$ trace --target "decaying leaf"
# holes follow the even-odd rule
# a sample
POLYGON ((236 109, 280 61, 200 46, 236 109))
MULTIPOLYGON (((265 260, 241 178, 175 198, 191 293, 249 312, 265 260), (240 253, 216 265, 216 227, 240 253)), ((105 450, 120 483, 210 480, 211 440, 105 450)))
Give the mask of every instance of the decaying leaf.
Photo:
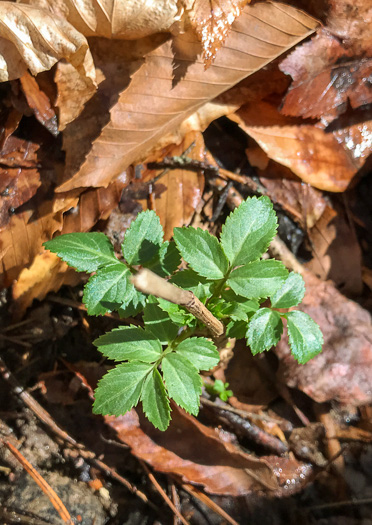
POLYGON ((131 447, 133 454, 147 462, 156 470, 166 473, 171 473, 181 478, 183 482, 202 484, 207 492, 214 494, 237 496, 247 494, 256 488, 263 490, 277 490, 278 486, 276 478, 266 462, 238 450, 233 444, 222 441, 214 430, 207 427, 175 405, 172 408, 172 421, 167 431, 163 432, 157 430, 149 423, 142 414, 133 410, 123 416, 117 417, 105 416, 105 422, 116 431, 119 439, 131 447))
POLYGON ((216 52, 224 42, 231 28, 233 22, 241 13, 244 6, 250 0, 194 0, 193 4, 188 14, 191 24, 199 38, 203 47, 203 57, 206 67, 210 66, 216 56, 216 52))
POLYGON ((356 173, 363 165, 370 152, 372 121, 348 127, 333 133, 328 133, 320 127, 308 124, 295 124, 279 114, 274 106, 264 102, 248 104, 240 109, 235 115, 231 116, 232 120, 236 121, 245 132, 255 139, 270 158, 289 168, 304 181, 319 189, 336 192, 341 192, 345 190, 356 173))
MULTIPOLYGON (((173 237, 173 228, 189 224, 195 212, 195 210, 201 201, 204 187, 204 175, 202 171, 193 171, 185 169, 173 169, 162 177, 153 187, 154 195, 153 207, 159 217, 164 230, 164 237, 167 241, 173 237), (162 191, 157 196, 156 187, 161 187, 162 191)), ((195 144, 187 155, 192 160, 201 162, 205 161, 205 147, 203 137, 200 132, 192 132, 187 134, 181 144, 177 146, 173 145, 162 151, 162 157, 170 157, 182 155, 194 141, 195 144)), ((158 176, 164 170, 147 170, 143 175, 143 181, 150 180, 158 176)), ((147 199, 141 202, 143 209, 147 209, 147 199)))
POLYGON ((58 60, 65 59, 77 69, 81 75, 88 78, 94 83, 95 75, 93 63, 86 39, 73 26, 63 19, 52 16, 46 11, 27 5, 4 1, 0 1, 0 82, 18 78, 25 74, 28 68, 33 75, 51 68, 58 60))
POLYGON ((372 326, 370 314, 356 303, 347 299, 329 282, 322 282, 310 273, 305 273, 306 294, 302 303, 298 308, 307 313, 319 324, 324 336, 323 352, 304 365, 298 365, 291 356, 286 338, 282 338, 277 347, 276 352, 280 359, 279 377, 284 378, 288 386, 298 388, 317 401, 321 402, 336 400, 342 403, 357 406, 371 403, 372 399, 372 326))
POLYGON ((52 108, 50 100, 44 92, 40 88, 36 80, 27 71, 20 79, 21 86, 28 103, 38 121, 50 131, 54 137, 58 135, 57 117, 54 108, 52 108))
POLYGON ((284 72, 291 75, 294 81, 285 98, 281 111, 284 115, 300 116, 307 118, 335 118, 346 111, 348 102, 353 109, 372 103, 372 94, 370 78, 372 70, 372 60, 368 58, 354 57, 350 48, 345 48, 337 38, 324 30, 318 33, 313 39, 294 50, 280 65, 280 69, 284 72))
MULTIPOLYGON (((94 142, 91 150, 77 173, 70 177, 71 171, 67 173, 68 180, 59 186, 58 191, 67 191, 76 187, 105 186, 131 163, 144 157, 163 135, 177 128, 182 121, 205 103, 263 66, 314 31, 317 25, 316 21, 302 12, 284 4, 266 2, 247 7, 235 22, 224 47, 220 49, 215 62, 206 72, 199 56, 200 46, 196 37, 191 33, 180 35, 156 48, 146 56, 146 62, 133 75, 129 87, 120 93, 118 102, 112 106, 108 123, 94 142)), ((74 167, 78 164, 77 158, 74 158, 74 167)))

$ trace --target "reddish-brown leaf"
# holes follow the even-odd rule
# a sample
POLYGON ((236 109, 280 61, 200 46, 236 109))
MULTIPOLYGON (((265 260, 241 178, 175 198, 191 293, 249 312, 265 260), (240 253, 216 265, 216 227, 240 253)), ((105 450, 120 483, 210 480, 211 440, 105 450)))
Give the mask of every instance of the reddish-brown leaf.
POLYGON ((40 88, 35 78, 31 76, 27 71, 20 79, 21 86, 28 103, 38 121, 50 131, 54 136, 58 135, 57 117, 55 111, 52 107, 48 96, 40 88))
POLYGON ((298 309, 307 313, 319 324, 324 336, 323 352, 304 365, 298 365, 291 355, 287 341, 284 337, 277 346, 276 352, 280 359, 279 377, 285 380, 288 386, 298 388, 317 401, 322 402, 334 400, 355 406, 372 403, 372 326, 370 314, 356 303, 347 299, 330 283, 321 281, 310 273, 305 273, 306 292, 305 297, 298 309))
POLYGON ((195 0, 189 13, 188 13, 191 24, 199 38, 202 44, 203 50, 203 57, 206 68, 209 67, 215 58, 217 50, 222 46, 231 28, 233 21, 241 14, 243 7, 251 0, 195 0))
POLYGON ((348 100, 352 108, 357 108, 372 102, 372 93, 370 77, 372 72, 372 59, 367 58, 353 57, 350 50, 342 46, 339 40, 322 30, 314 39, 293 51, 280 65, 282 71, 292 76, 294 81, 286 96, 281 110, 283 114, 308 118, 323 117, 334 118, 346 111, 348 100))
POLYGON ((337 192, 341 192, 345 190, 356 173, 363 165, 370 152, 372 136, 372 121, 356 124, 331 133, 325 131, 316 125, 294 125, 293 118, 281 116, 275 107, 263 102, 245 105, 231 118, 237 122, 244 131, 254 138, 270 158, 289 168, 304 181, 322 190, 337 192))
POLYGON ((116 431, 119 439, 131 447, 133 454, 149 463, 155 470, 176 475, 184 482, 202 484, 207 492, 215 494, 237 496, 247 494, 254 490, 275 490, 279 487, 271 469, 266 462, 242 452, 232 444, 221 440, 215 430, 207 427, 174 405, 172 409, 172 421, 166 432, 157 431, 145 418, 142 414, 133 410, 125 415, 119 417, 105 416, 106 423, 116 431))

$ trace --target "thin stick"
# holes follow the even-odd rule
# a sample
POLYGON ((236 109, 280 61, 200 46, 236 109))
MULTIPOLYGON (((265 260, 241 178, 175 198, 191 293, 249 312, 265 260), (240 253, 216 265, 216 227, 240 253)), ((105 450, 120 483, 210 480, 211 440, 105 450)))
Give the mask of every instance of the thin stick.
POLYGON ((3 441, 4 444, 9 450, 16 458, 21 464, 26 471, 33 479, 37 484, 42 491, 47 495, 51 503, 54 507, 64 522, 69 525, 74 525, 70 515, 68 511, 59 497, 56 493, 39 473, 31 464, 11 443, 7 441, 3 441))
POLYGON ((153 295, 164 299, 184 307, 207 326, 213 337, 220 337, 224 332, 224 325, 217 319, 213 315, 197 297, 190 291, 181 289, 165 280, 148 269, 143 268, 135 275, 130 278, 136 289, 144 293, 153 295))
POLYGON ((213 511, 227 521, 231 525, 240 525, 230 516, 218 505, 213 501, 204 493, 198 489, 194 486, 189 484, 183 484, 181 485, 184 490, 207 506, 213 511))
POLYGON ((156 488, 164 500, 178 518, 182 523, 184 525, 190 525, 189 523, 182 515, 167 495, 154 476, 150 471, 144 461, 138 458, 141 465, 146 472, 150 480, 156 488))

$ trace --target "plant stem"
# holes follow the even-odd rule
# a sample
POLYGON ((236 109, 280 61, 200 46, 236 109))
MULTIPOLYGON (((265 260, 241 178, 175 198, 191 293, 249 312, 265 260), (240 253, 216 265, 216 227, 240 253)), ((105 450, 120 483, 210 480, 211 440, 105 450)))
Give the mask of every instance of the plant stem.
POLYGON ((182 289, 168 282, 147 268, 143 268, 130 278, 136 289, 144 293, 153 295, 164 299, 184 307, 197 318, 207 326, 213 337, 220 337, 224 332, 224 326, 222 322, 217 319, 191 291, 182 289))

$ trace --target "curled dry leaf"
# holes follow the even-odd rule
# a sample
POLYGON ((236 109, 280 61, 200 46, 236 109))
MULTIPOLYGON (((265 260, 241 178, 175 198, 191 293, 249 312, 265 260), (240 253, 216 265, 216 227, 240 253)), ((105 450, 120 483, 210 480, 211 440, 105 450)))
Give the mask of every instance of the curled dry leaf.
POLYGON ((204 425, 175 405, 172 405, 172 421, 167 431, 163 432, 157 430, 149 423, 142 414, 133 410, 123 416, 116 417, 106 416, 105 420, 108 425, 116 431, 119 439, 130 447, 133 454, 151 465, 155 470, 176 475, 184 482, 201 484, 207 492, 214 494, 236 496, 247 494, 257 489, 273 491, 278 489, 277 480, 267 462, 249 455, 240 451, 232 444, 221 440, 216 431, 204 425))
MULTIPOLYGON (((176 129, 183 120, 204 104, 263 66, 313 32, 317 25, 317 21, 292 7, 279 3, 264 2, 247 7, 235 22, 224 47, 220 49, 214 64, 206 71, 199 55, 200 45, 196 37, 190 33, 178 36, 166 42, 147 54, 145 63, 132 76, 130 86, 119 94, 118 102, 111 108, 109 122, 94 142, 90 152, 76 174, 59 187, 58 191, 65 191, 78 187, 106 185, 130 164, 144 157, 163 135, 176 129)), ((74 158, 74 165, 78 165, 78 159, 74 158)))
POLYGON ((113 39, 139 39, 151 34, 168 31, 177 18, 179 0, 104 0, 67 0, 61 3, 55 0, 22 0, 26 3, 39 6, 57 16, 63 17, 82 34, 86 36, 95 36, 113 39))
POLYGON ((257 104, 252 103, 243 107, 234 115, 230 117, 249 135, 254 138, 271 159, 289 168, 304 181, 319 189, 335 192, 341 192, 345 190, 356 173, 363 165, 370 152, 370 148, 372 132, 372 121, 351 126, 333 133, 329 133, 314 125, 294 125, 291 119, 287 120, 277 112, 276 108, 264 102, 257 104), (343 135, 343 140, 339 135, 343 135))
POLYGON ((18 78, 25 74, 28 68, 33 75, 49 69, 58 61, 64 59, 71 63, 82 75, 94 82, 95 76, 93 63, 86 39, 70 24, 66 20, 53 16, 46 11, 27 5, 4 1, 0 1, 0 82, 6 81, 18 78))
POLYGON ((51 103, 47 95, 40 88, 35 78, 31 76, 27 71, 20 79, 21 86, 29 106, 32 110, 37 120, 51 132, 54 136, 58 136, 58 130, 57 117, 54 108, 52 108, 51 103))
POLYGON ((304 365, 298 365, 291 355, 286 338, 282 338, 276 348, 276 352, 280 359, 279 377, 284 379, 288 386, 298 388, 318 402, 324 402, 334 400, 354 406, 369 404, 372 400, 372 326, 370 314, 356 303, 347 299, 330 283, 321 281, 307 271, 303 275, 306 286, 306 293, 303 301, 298 308, 307 313, 319 324, 324 336, 323 352, 304 365))

